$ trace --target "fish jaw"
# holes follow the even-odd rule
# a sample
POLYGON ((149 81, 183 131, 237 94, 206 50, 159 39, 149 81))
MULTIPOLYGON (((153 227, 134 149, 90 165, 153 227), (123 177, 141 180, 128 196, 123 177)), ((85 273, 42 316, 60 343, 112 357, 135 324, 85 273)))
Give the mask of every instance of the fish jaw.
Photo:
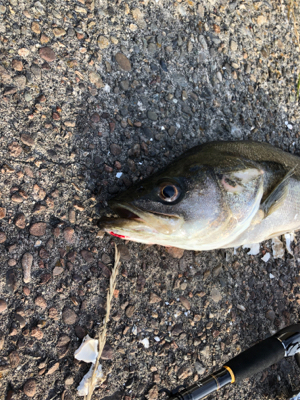
POLYGON ((173 235, 181 229, 184 223, 184 219, 176 215, 168 215, 149 212, 140 209, 130 204, 116 203, 115 202, 109 205, 116 213, 120 215, 120 218, 110 218, 100 221, 99 226, 106 232, 113 236, 128 240, 149 244, 158 244, 162 242, 170 243, 172 241, 173 235))

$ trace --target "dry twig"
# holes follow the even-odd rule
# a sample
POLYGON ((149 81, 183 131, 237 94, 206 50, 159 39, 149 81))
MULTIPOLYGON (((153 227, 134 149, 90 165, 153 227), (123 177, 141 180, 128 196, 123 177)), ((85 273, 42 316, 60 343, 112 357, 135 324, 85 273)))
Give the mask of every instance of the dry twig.
MULTIPOLYGON (((295 15, 295 5, 296 1, 294 0, 290 0, 288 6, 288 20, 292 16, 294 28, 294 31, 298 47, 298 51, 300 54, 300 42, 299 35, 297 27, 297 23, 295 15)), ((300 89, 300 73, 299 71, 297 82, 297 88, 296 97, 298 101, 300 89)), ((299 59, 300 61, 300 56, 299 59)))
POLYGON ((111 308, 111 304, 114 292, 116 285, 116 280, 120 264, 120 254, 115 244, 115 258, 114 267, 111 274, 107 296, 106 313, 103 325, 99 330, 98 339, 98 355, 94 367, 93 373, 89 383, 88 394, 84 399, 87 400, 91 400, 96 385, 100 383, 97 379, 97 370, 99 365, 99 361, 103 351, 106 342, 107 326, 108 321, 109 323, 109 319, 111 308))

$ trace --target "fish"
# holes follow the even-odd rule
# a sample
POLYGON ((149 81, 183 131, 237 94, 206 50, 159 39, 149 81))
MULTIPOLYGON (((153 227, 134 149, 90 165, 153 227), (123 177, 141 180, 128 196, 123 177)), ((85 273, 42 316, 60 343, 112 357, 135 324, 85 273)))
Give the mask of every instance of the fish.
POLYGON ((192 148, 159 172, 137 183, 126 191, 119 194, 107 203, 117 217, 105 217, 100 219, 99 227, 112 236, 135 242, 199 251, 236 247, 253 243, 258 243, 300 229, 300 158, 268 144, 250 141, 217 141, 203 144, 192 148))

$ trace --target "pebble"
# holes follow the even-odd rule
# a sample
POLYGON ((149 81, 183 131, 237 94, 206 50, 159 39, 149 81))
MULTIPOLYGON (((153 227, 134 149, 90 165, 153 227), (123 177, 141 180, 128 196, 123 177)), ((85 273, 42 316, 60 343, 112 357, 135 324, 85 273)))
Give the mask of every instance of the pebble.
POLYGON ((121 245, 123 244, 119 245, 118 244, 118 249, 120 253, 120 260, 123 261, 130 261, 131 257, 130 253, 126 245, 121 245))
POLYGON ((183 249, 178 248, 174 247, 166 247, 165 249, 167 253, 173 257, 173 258, 180 259, 182 258, 185 250, 183 249))
POLYGON ((101 359, 106 360, 111 360, 113 358, 114 352, 113 354, 113 349, 110 345, 106 343, 103 349, 103 351, 101 355, 101 359))
POLYGON ((39 223, 34 223, 30 228, 30 233, 31 235, 39 237, 45 235, 46 231, 46 228, 47 224, 43 222, 37 222, 39 223))
POLYGON ((20 229, 25 229, 26 225, 25 215, 22 213, 21 213, 17 215, 14 222, 16 226, 20 229))
POLYGON ((1 219, 5 218, 6 214, 6 209, 2 207, 0 207, 0 219, 1 219))
POLYGON ((23 143, 28 146, 30 147, 34 146, 35 142, 34 138, 30 135, 26 134, 22 134, 20 138, 22 142, 23 143))
POLYGON ((25 253, 22 258, 23 277, 23 281, 26 283, 30 282, 31 280, 31 269, 33 261, 33 256, 29 253, 25 253))
POLYGON ((47 308, 47 303, 45 299, 41 296, 39 296, 34 300, 36 301, 34 301, 36 305, 43 309, 43 310, 47 308))
POLYGON ((112 143, 110 146, 110 150, 111 152, 114 156, 118 156, 122 151, 122 150, 121 146, 120 146, 116 144, 112 143))
POLYGON ((9 269, 6 274, 6 287, 8 291, 12 293, 16 291, 18 286, 17 282, 17 278, 16 277, 15 272, 13 269, 9 269))
POLYGON ((72 309, 68 308, 64 308, 63 312, 62 313, 62 318, 64 323, 68 325, 72 325, 76 323, 77 319, 77 315, 72 309))
POLYGON ((9 355, 10 367, 14 369, 15 368, 19 365, 20 361, 20 359, 19 355, 17 351, 12 351, 9 355))
POLYGON ((213 301, 217 303, 218 302, 222 300, 222 296, 219 290, 215 288, 212 289, 210 294, 213 301))
POLYGON ((55 267, 52 272, 53 274, 53 276, 57 276, 63 273, 64 272, 64 268, 60 267, 55 267))
POLYGON ((91 252, 86 250, 82 250, 80 253, 84 260, 88 263, 90 263, 94 261, 94 257, 92 253, 91 252))
POLYGON ((17 143, 19 142, 13 141, 8 147, 10 154, 13 157, 18 157, 23 151, 22 147, 17 143))
POLYGON ((75 240, 74 229, 70 227, 66 227, 68 228, 65 228, 63 233, 64 235, 64 239, 65 239, 67 243, 72 244, 76 241, 75 240))
POLYGON ((65 29, 61 28, 54 28, 53 31, 55 37, 61 37, 65 35, 66 35, 66 33, 65 29))
POLYGON ((22 48, 18 50, 18 54, 22 57, 27 57, 30 53, 30 51, 29 50, 25 48, 22 48))
POLYGON ((36 393, 36 389, 37 383, 36 385, 36 380, 32 378, 33 379, 29 379, 25 384, 23 388, 24 393, 29 397, 34 397, 36 393))
POLYGON ((7 304, 5 300, 4 299, 0 299, 0 313, 2 313, 7 310, 7 304))
POLYGON ((127 57, 122 53, 117 53, 115 56, 116 61, 121 68, 126 71, 131 71, 131 64, 127 57))
POLYGON ((101 76, 98 73, 94 72, 90 72, 89 75, 89 79, 91 83, 95 85, 97 89, 103 88, 104 86, 101 76))
POLYGON ((272 310, 268 310, 266 313, 266 318, 272 322, 274 321, 276 316, 274 311, 272 310))
POLYGON ((194 365, 196 370, 197 374, 201 375, 204 374, 205 370, 206 370, 200 362, 196 361, 194 365))
POLYGON ((127 307, 125 313, 128 318, 131 318, 133 315, 135 311, 135 307, 134 305, 130 305, 128 306, 127 307))
POLYGON ((33 22, 31 26, 31 30, 38 35, 42 32, 41 31, 39 24, 37 22, 33 22))
POLYGON ((188 310, 190 310, 191 306, 190 302, 183 296, 179 296, 179 299, 182 305, 188 310))
POLYGON ((156 121, 158 120, 158 116, 156 112, 150 111, 147 112, 148 119, 153 120, 151 121, 156 121))
POLYGON ((41 58, 48 62, 51 62, 55 60, 56 58, 56 56, 54 52, 51 48, 47 47, 43 47, 39 49, 39 54, 41 58))
POLYGON ((51 375, 58 370, 60 365, 59 366, 59 362, 57 362, 53 364, 48 370, 46 374, 47 375, 51 375))
POLYGON ((4 232, 0 232, 0 243, 4 243, 6 241, 7 237, 5 233, 4 232))
POLYGON ((12 62, 12 68, 17 71, 19 71, 19 72, 23 70, 23 64, 21 60, 14 59, 12 62))
POLYGON ((161 297, 160 297, 154 293, 153 292, 151 293, 150 294, 149 304, 153 304, 158 303, 162 300, 161 297))
POLYGON ((100 35, 98 38, 98 47, 99 45, 100 49, 104 49, 108 47, 109 47, 110 43, 109 39, 104 36, 100 35))
POLYGON ((238 47, 237 42, 233 41, 232 41, 230 43, 230 48, 232 51, 236 51, 238 47))

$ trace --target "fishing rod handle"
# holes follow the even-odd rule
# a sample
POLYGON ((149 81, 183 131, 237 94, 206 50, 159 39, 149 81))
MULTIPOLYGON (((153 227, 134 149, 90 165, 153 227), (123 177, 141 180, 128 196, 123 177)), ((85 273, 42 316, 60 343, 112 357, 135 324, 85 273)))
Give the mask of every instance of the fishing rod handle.
POLYGON ((278 362, 285 357, 285 349, 283 344, 276 336, 272 336, 260 342, 241 353, 227 362, 224 366, 230 369, 232 373, 232 383, 236 382, 238 383, 246 378, 250 378, 255 374, 260 372, 274 364, 278 362))

